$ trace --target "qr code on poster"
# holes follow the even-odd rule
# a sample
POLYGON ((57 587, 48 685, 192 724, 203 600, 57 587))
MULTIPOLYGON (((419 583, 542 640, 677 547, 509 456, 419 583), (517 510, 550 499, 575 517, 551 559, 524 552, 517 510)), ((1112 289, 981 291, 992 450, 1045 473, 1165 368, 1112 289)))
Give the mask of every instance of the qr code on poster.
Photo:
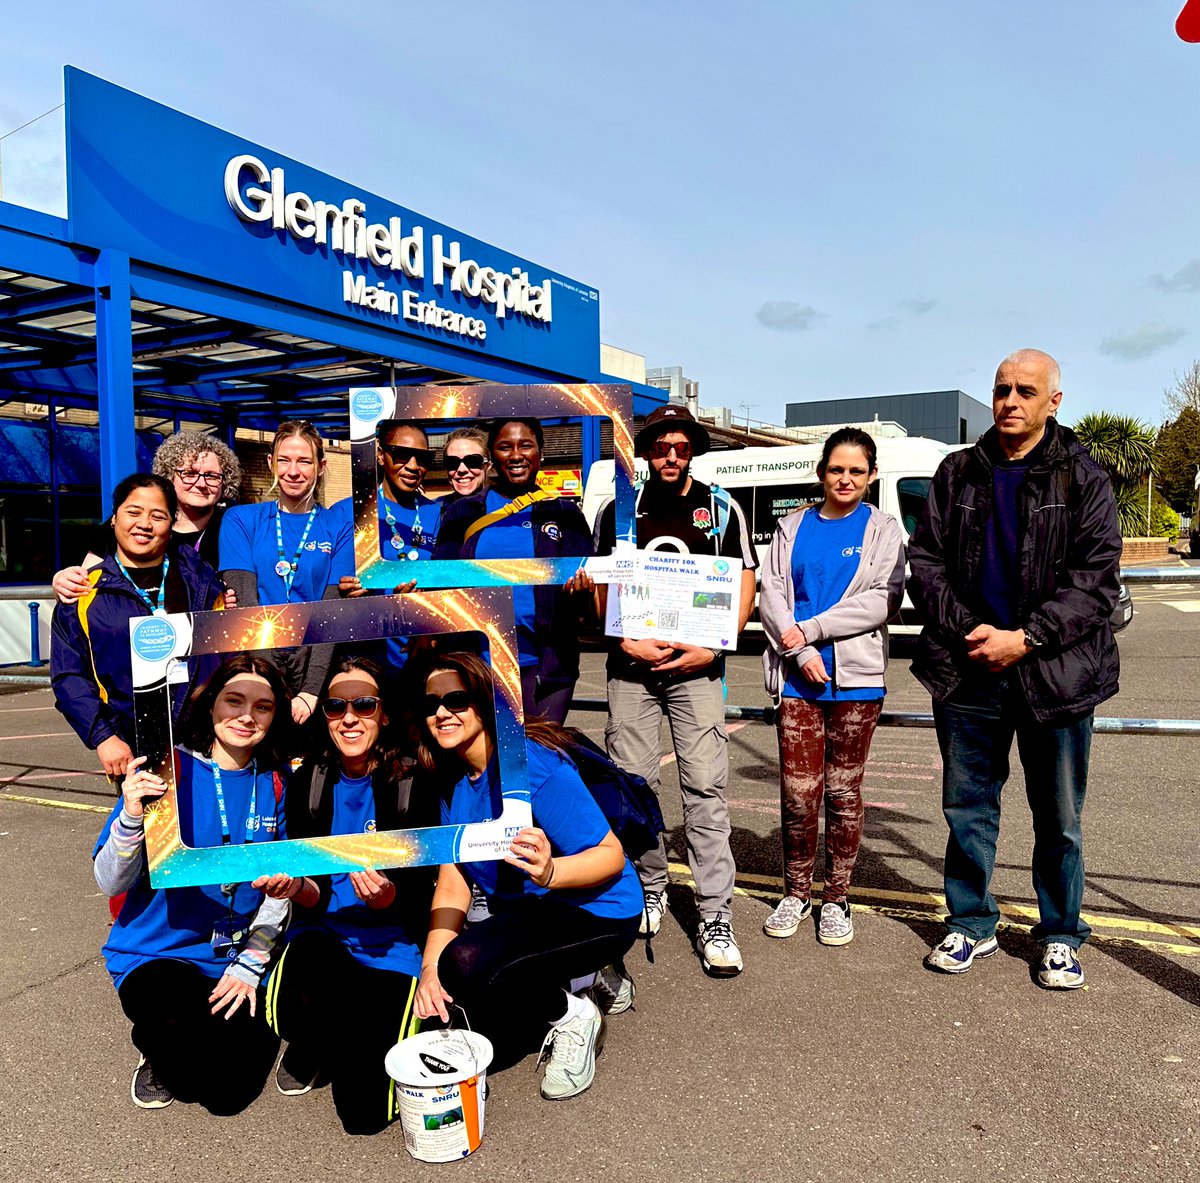
POLYGON ((670 610, 660 613, 660 627, 664 630, 673 630, 678 628, 678 610, 670 610))

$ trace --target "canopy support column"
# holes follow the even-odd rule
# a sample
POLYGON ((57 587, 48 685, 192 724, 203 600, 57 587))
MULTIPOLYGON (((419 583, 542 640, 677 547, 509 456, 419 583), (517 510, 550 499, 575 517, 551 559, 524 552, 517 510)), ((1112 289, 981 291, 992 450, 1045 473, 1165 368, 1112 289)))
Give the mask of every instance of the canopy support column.
POLYGON ((97 371, 102 506, 108 507, 115 487, 123 478, 137 471, 134 405, 130 263, 128 255, 108 249, 99 252, 95 268, 97 371))

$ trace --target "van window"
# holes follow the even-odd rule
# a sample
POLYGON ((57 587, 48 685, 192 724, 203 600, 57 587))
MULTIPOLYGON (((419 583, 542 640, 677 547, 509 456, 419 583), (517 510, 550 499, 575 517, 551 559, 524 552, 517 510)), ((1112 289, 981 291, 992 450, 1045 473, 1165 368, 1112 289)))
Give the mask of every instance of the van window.
POLYGON ((931 482, 930 477, 902 477, 897 482, 897 492, 902 525, 909 537, 913 535, 924 513, 931 482))
POLYGON ((753 490, 755 512, 751 527, 754 545, 764 545, 770 542, 779 519, 797 508, 821 500, 823 493, 821 484, 816 481, 789 485, 761 486, 753 490))

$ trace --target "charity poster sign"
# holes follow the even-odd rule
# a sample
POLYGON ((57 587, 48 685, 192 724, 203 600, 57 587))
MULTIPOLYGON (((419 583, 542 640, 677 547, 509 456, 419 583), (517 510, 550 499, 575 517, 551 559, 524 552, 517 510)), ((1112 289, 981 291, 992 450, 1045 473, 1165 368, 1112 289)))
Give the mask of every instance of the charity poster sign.
POLYGON ((618 546, 611 556, 589 560, 585 568, 597 583, 608 583, 605 634, 637 640, 653 638, 721 650, 737 648, 742 564, 741 559, 660 551, 640 551, 628 546, 618 546))

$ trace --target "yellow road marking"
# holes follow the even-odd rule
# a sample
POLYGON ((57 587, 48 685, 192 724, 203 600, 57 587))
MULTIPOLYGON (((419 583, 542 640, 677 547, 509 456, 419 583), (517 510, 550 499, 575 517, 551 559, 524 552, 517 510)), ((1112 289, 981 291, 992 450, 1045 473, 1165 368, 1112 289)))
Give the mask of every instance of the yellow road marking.
POLYGON ((74 802, 37 798, 4 792, 0 792, 0 801, 12 801, 49 807, 106 814, 111 813, 111 807, 104 807, 74 802))
MULTIPOLYGON (((942 919, 945 906, 945 896, 935 892, 908 892, 870 887, 856 887, 851 890, 854 905, 880 914, 909 916, 928 919, 942 919), (899 906, 904 904, 925 906, 921 910, 899 906)), ((1083 914, 1083 919, 1094 929, 1113 929, 1172 937, 1200 939, 1200 926, 1182 923, 1172 924, 1128 918, 1083 914)), ((736 894, 776 902, 784 884, 781 877, 739 872, 737 881, 753 886, 736 888, 736 894)), ((1037 908, 1006 901, 998 901, 999 909, 1011 925, 1028 929, 1038 918, 1037 908)), ((689 866, 673 863, 668 867, 674 881, 694 887, 689 866)), ((1153 941, 1141 943, 1154 948, 1164 947, 1200 956, 1200 946, 1172 945, 1153 941)), ((1139 941, 1093 933, 1092 939, 1118 944, 1139 941)), ((813 889, 818 892, 824 884, 814 880, 813 889)))

